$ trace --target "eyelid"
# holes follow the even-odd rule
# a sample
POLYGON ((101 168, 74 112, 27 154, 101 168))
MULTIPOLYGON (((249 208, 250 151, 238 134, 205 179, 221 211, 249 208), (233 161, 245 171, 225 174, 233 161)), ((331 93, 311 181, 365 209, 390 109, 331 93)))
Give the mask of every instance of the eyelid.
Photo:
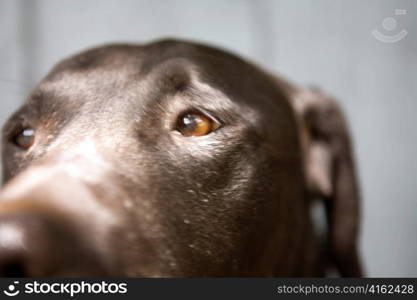
POLYGON ((11 117, 10 118, 6 123, 3 128, 3 132, 4 136, 10 136, 27 127, 33 127, 28 120, 25 116, 25 115, 19 112, 15 112, 17 113, 11 117))
POLYGON ((210 112, 203 110, 201 110, 201 112, 213 121, 219 125, 216 129, 222 126, 223 124, 223 122, 218 119, 219 118, 213 116, 210 112))
POLYGON ((6 138, 12 142, 13 142, 14 137, 27 127, 27 126, 24 125, 24 123, 16 123, 18 124, 14 124, 8 128, 7 127, 7 132, 6 130, 5 135, 8 137, 6 138))
POLYGON ((205 109, 199 108, 194 108, 186 110, 185 110, 181 113, 178 115, 181 116, 187 114, 200 114, 204 115, 212 121, 218 125, 215 129, 217 130, 218 129, 224 125, 224 122, 217 117, 216 117, 209 111, 205 109))

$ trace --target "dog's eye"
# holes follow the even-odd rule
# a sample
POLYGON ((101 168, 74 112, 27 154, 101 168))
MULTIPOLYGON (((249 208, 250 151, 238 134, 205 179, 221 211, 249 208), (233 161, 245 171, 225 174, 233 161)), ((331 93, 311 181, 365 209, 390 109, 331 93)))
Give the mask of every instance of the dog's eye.
POLYGON ((220 124, 209 117, 201 113, 187 113, 180 116, 177 121, 176 128, 183 136, 202 136, 206 135, 210 133, 216 129, 219 128, 220 124))
POLYGON ((21 130, 13 137, 13 140, 14 144, 23 149, 28 149, 34 144, 35 138, 35 130, 31 128, 25 128, 21 130))

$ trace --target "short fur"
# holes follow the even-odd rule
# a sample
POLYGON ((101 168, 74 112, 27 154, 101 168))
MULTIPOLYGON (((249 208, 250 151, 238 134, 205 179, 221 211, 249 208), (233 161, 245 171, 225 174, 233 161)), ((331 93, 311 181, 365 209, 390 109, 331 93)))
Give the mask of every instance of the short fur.
POLYGON ((160 277, 220 277, 322 276, 332 264, 343 276, 362 276, 357 247, 359 199, 348 132, 341 113, 334 102, 318 91, 297 88, 224 51, 195 43, 173 40, 164 40, 145 45, 108 45, 86 51, 60 62, 35 89, 25 104, 8 121, 3 130, 3 177, 7 184, 0 197, 0 234, 9 225, 21 233, 22 243, 29 251, 0 242, 0 273, 4 276, 127 276, 160 277), (185 137, 175 130, 176 118, 186 111, 201 111, 219 120, 222 126, 211 134, 199 137, 185 137), (323 249, 322 240, 313 228, 311 207, 314 199, 323 199, 327 209, 328 227, 328 248, 323 249), (36 143, 29 151, 22 151, 11 142, 18 129, 27 127, 36 128, 36 143))

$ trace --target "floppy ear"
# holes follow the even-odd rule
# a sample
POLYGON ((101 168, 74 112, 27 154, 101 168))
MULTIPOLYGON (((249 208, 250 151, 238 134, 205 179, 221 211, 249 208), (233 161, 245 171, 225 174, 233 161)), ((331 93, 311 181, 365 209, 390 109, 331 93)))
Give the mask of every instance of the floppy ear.
POLYGON ((354 277, 362 277, 362 270, 357 248, 360 213, 360 197, 356 178, 354 161, 351 146, 350 135, 342 113, 336 102, 329 98, 317 89, 305 89, 296 91, 291 100, 298 122, 304 161, 304 171, 308 194, 313 198, 323 199, 326 210, 328 229, 328 244, 330 248, 331 259, 341 276, 354 277))

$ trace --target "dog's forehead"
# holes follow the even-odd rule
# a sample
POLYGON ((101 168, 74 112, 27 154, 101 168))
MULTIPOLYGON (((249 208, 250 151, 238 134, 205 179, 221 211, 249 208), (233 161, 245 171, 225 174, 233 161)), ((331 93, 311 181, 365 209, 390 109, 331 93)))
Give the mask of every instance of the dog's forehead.
MULTIPOLYGON (((233 100, 249 99, 253 102, 262 100, 268 97, 261 97, 267 95, 271 98, 276 98, 274 102, 279 102, 279 90, 269 75, 242 59, 225 51, 193 43, 173 40, 164 40, 143 46, 124 44, 109 45, 84 51, 57 64, 44 80, 41 87, 46 88, 53 84, 56 89, 67 90, 75 90, 68 87, 73 84, 75 89, 95 89, 101 91, 108 89, 114 91, 116 87, 121 90, 128 84, 134 84, 156 73, 168 77, 174 80, 173 84, 178 84, 189 79, 190 73, 198 73, 198 79, 203 82, 226 93, 233 100), (59 86, 61 82, 64 86, 59 86)), ((163 76, 155 76, 158 80, 163 81, 163 76)), ((173 83, 168 80, 163 83, 173 83)))
POLYGON ((222 50, 188 42, 166 40, 141 46, 123 44, 103 46, 83 52, 60 62, 46 77, 41 83, 31 98, 44 102, 46 106, 58 102, 64 105, 83 105, 83 111, 93 111, 99 107, 99 111, 116 109, 122 117, 122 110, 130 114, 134 111, 139 111, 153 99, 163 98, 167 93, 192 86, 195 93, 201 96, 195 98, 197 108, 203 101, 205 106, 232 112, 258 127, 261 123, 272 128, 272 124, 278 120, 278 127, 294 127, 286 92, 272 76, 240 58, 222 50))

